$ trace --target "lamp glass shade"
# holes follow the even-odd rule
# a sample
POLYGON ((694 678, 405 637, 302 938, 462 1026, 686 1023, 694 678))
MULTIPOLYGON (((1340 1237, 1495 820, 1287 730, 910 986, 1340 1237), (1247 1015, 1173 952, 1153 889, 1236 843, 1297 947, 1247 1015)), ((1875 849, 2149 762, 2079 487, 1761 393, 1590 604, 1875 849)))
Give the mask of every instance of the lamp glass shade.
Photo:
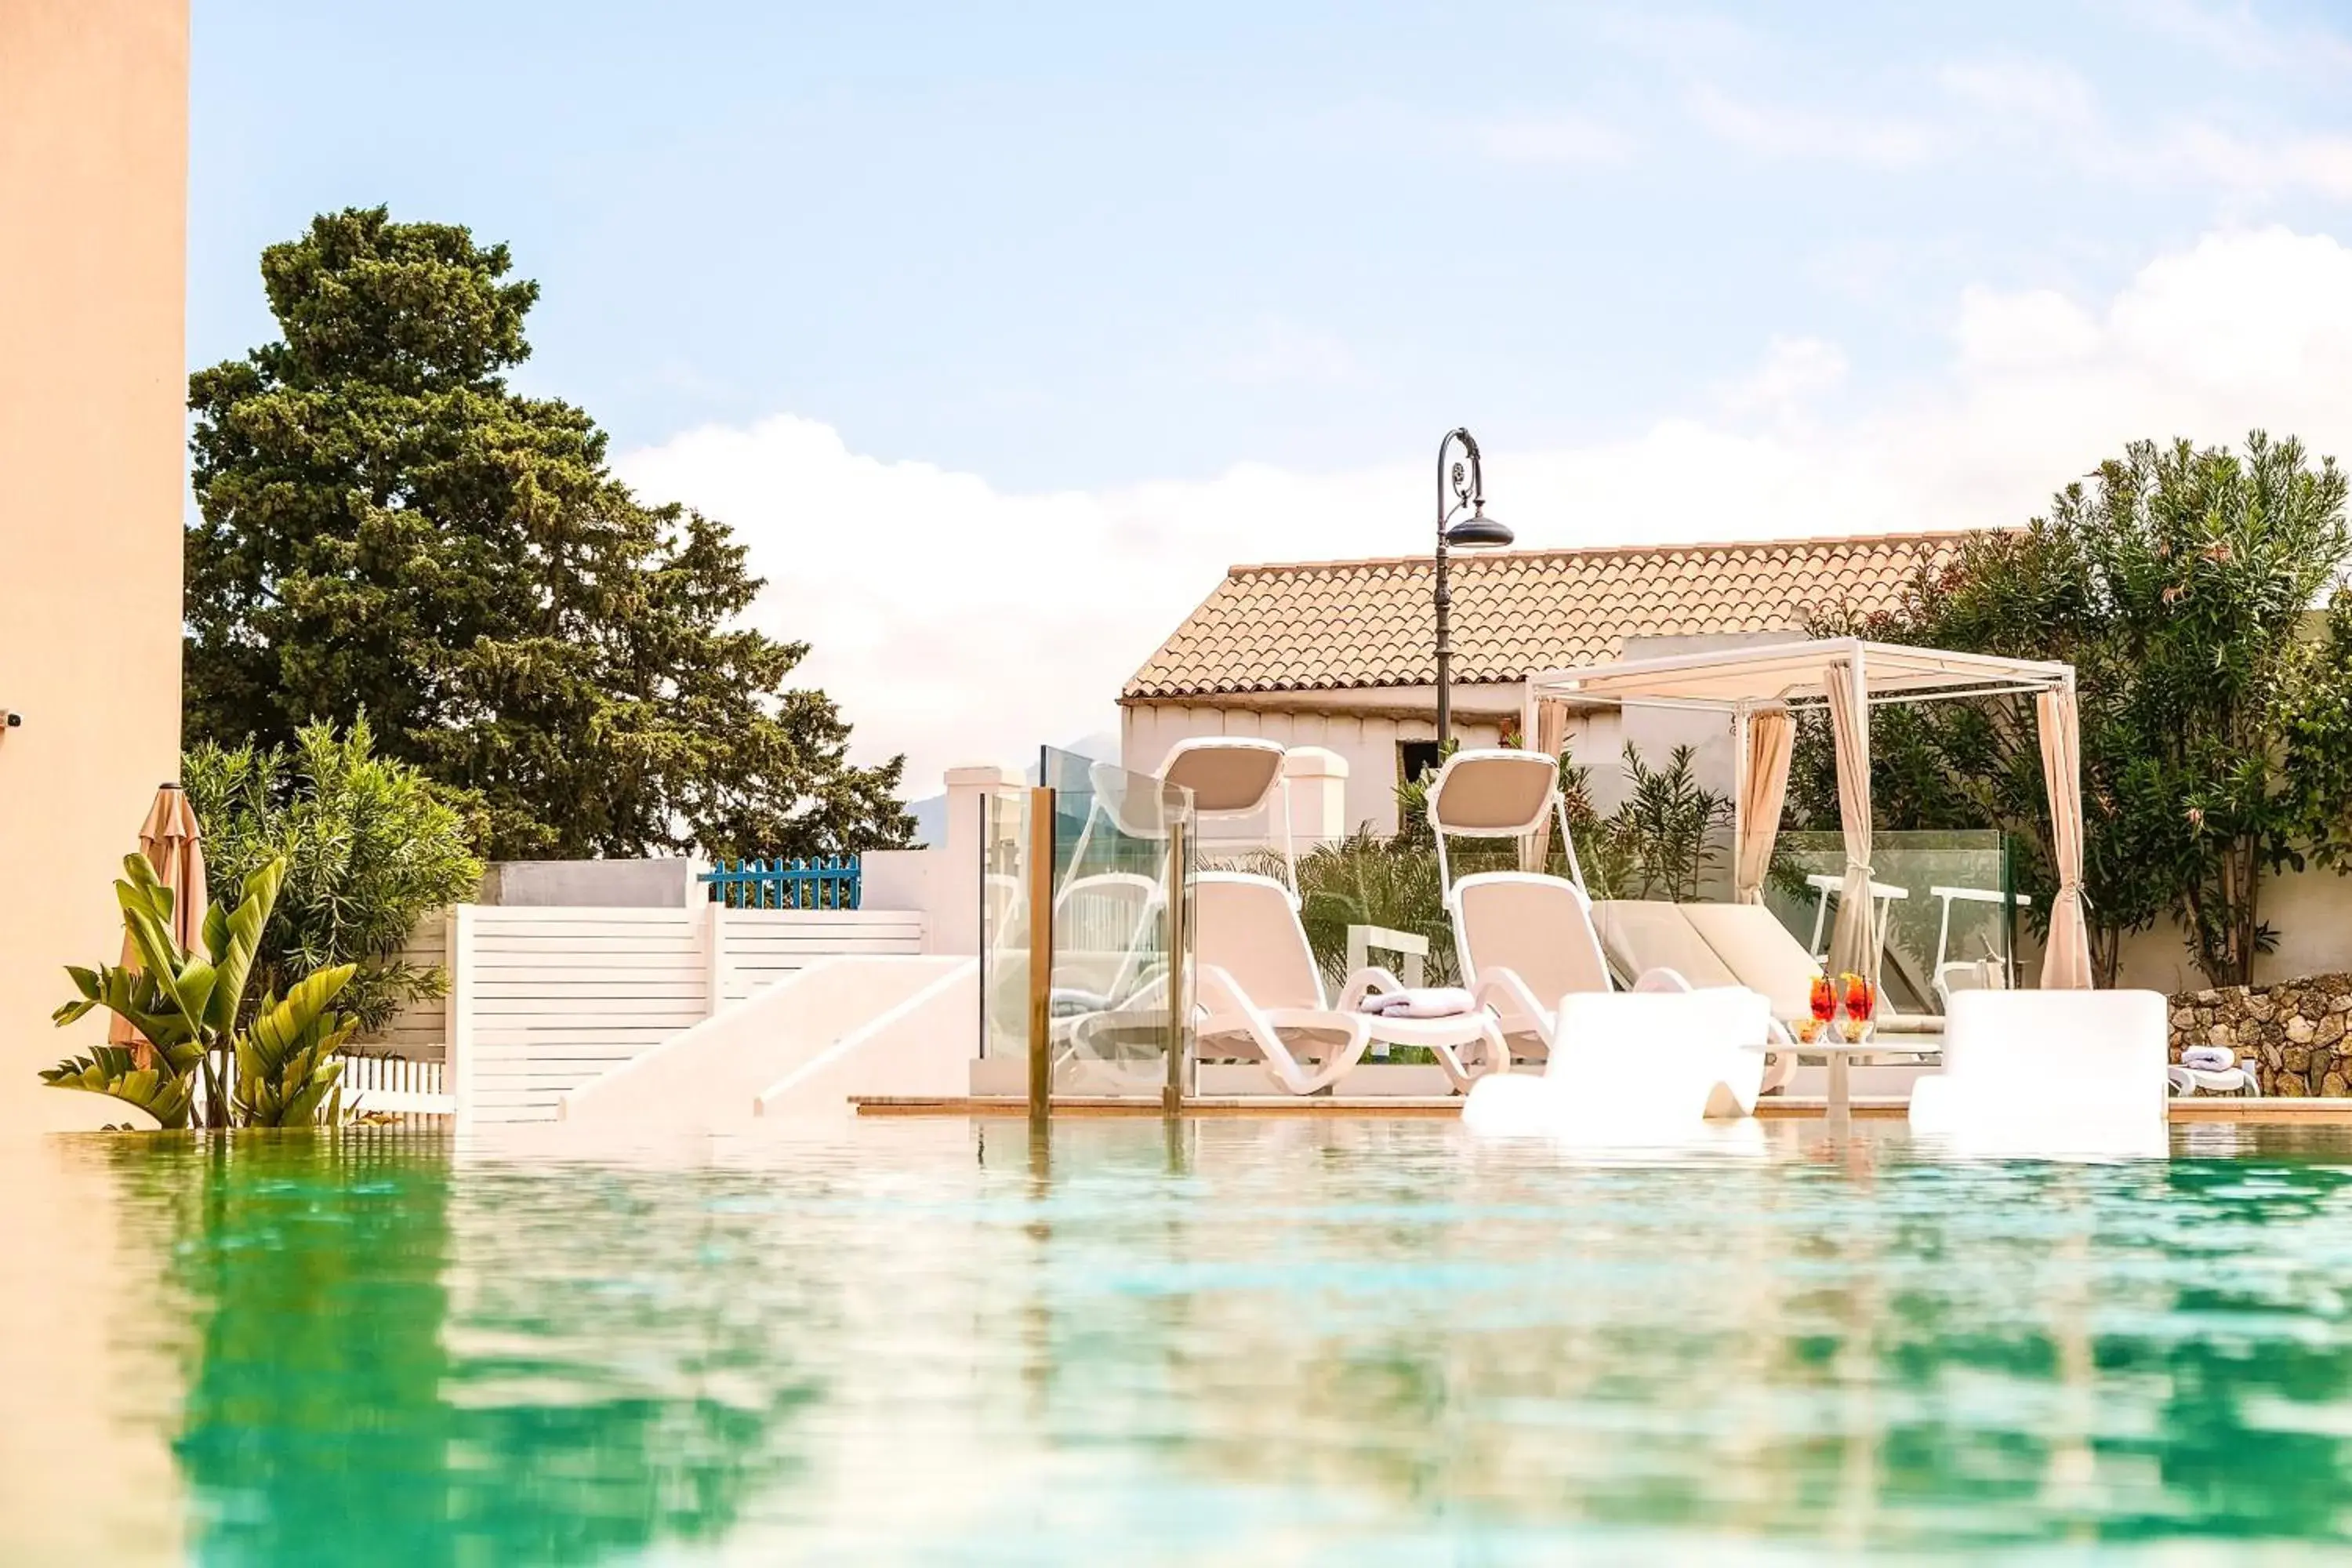
POLYGON ((1449 548, 1470 551, 1504 548, 1513 544, 1515 537, 1511 530, 1497 521, 1491 519, 1481 509, 1447 530, 1445 536, 1449 548))

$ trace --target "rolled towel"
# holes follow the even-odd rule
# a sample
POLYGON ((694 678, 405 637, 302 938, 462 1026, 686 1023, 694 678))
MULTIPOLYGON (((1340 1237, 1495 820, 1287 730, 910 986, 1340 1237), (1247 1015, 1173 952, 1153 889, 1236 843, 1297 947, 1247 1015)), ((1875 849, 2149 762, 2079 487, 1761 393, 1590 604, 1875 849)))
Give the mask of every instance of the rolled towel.
POLYGON ((1360 1011, 1381 1016, 1413 1018, 1433 1018, 1457 1016, 1475 1011, 1476 1003, 1469 991, 1459 987, 1421 987, 1366 996, 1360 1005, 1360 1011))
POLYGON ((1114 1004, 1108 995, 1076 988, 1053 987, 1050 993, 1050 1009, 1053 1016, 1064 1018, 1109 1011, 1114 1004))
POLYGON ((2223 1047, 2206 1046, 2187 1047, 2182 1053, 2181 1065, 2199 1071, 2214 1072, 2226 1071, 2236 1066, 2238 1058, 2233 1051, 2223 1047))

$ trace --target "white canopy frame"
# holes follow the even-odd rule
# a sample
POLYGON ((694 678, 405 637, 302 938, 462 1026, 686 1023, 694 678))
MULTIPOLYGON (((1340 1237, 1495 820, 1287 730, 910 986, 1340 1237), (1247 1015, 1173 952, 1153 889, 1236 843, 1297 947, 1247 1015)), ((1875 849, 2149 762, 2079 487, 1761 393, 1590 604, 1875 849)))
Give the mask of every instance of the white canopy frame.
POLYGON ((1528 692, 1540 715, 1545 707, 1654 705, 1726 712, 1735 722, 1735 875, 1743 899, 1759 892, 1785 787, 1787 735, 1772 733, 1798 711, 1826 709, 1837 741, 1837 772, 1848 860, 1831 952, 1832 968, 1875 975, 1877 942, 1870 868, 1869 710, 1879 703, 2034 694, 2059 881, 2042 976, 2043 989, 2087 989, 2092 984, 2087 934, 2082 910, 2082 809, 2075 674, 2072 665, 1908 647, 1846 637, 1759 644, 1542 672, 1528 677, 1528 692))

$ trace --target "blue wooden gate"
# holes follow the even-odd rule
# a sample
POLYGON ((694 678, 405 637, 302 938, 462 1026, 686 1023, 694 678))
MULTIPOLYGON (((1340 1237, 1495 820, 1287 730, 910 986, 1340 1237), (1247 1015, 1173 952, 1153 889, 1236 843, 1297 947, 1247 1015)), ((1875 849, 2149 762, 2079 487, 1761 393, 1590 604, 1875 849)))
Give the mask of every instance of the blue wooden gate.
POLYGON ((710 900, 730 908, 792 910, 857 910, 860 906, 860 859, 855 854, 806 859, 747 859, 719 863, 700 879, 709 885, 710 900))

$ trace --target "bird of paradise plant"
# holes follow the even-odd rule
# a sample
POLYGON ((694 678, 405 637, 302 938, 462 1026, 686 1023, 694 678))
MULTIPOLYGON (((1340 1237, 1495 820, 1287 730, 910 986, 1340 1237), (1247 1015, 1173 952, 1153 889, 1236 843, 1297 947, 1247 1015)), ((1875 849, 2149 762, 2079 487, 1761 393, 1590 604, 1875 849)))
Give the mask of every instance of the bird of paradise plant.
POLYGON ((132 854, 114 888, 140 967, 67 968, 80 995, 57 1009, 52 1019, 62 1027, 101 1007, 128 1020, 152 1047, 144 1062, 125 1047, 104 1045, 39 1073, 47 1085, 107 1095, 146 1112, 165 1129, 310 1125, 343 1120, 338 1051, 356 1030, 358 1019, 333 1011, 331 1005, 354 974, 353 964, 320 970, 290 987, 283 998, 268 994, 248 1010, 246 994, 258 946, 287 868, 283 858, 269 860, 246 878, 235 910, 213 904, 202 922, 200 952, 182 946, 173 933, 173 894, 143 854, 132 854))

